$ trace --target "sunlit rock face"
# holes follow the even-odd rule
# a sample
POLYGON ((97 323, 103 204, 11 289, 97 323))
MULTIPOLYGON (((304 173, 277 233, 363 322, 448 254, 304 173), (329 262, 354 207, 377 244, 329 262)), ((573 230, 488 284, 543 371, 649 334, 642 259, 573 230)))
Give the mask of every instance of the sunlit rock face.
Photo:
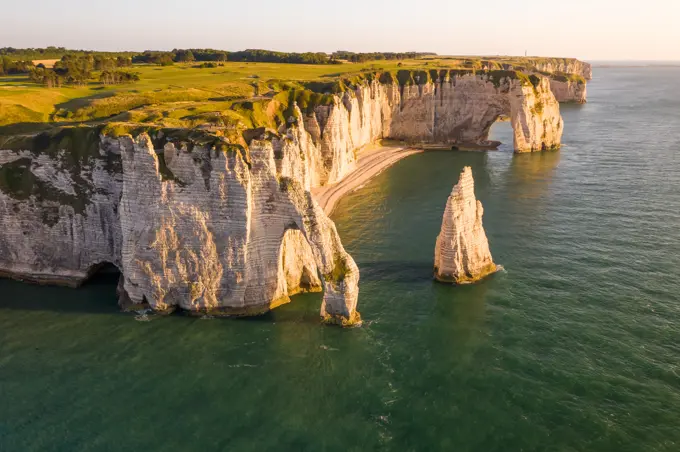
POLYGON ((330 104, 306 108, 304 113, 293 104, 292 115, 278 130, 252 134, 245 146, 225 141, 223 136, 212 136, 220 145, 183 138, 163 141, 156 135, 100 136, 100 127, 65 128, 54 135, 39 135, 30 142, 0 152, 0 275, 42 283, 79 285, 103 264, 112 263, 123 272, 118 290, 122 305, 132 308, 146 306, 162 312, 180 308, 190 312, 232 315, 256 315, 288 301, 292 294, 323 290, 322 316, 327 322, 349 325, 361 322, 357 310, 359 270, 342 246, 334 224, 311 196, 311 189, 338 182, 355 169, 357 150, 382 138, 394 138, 408 143, 487 144, 489 129, 500 115, 509 115, 514 131, 514 148, 519 152, 558 148, 564 126, 547 77, 523 78, 513 71, 474 72, 443 71, 434 77, 417 75, 406 82, 373 78, 332 97, 330 104))
POLYGON ((312 140, 298 139, 303 145, 302 154, 314 156, 314 169, 310 186, 315 187, 336 182, 353 170, 356 159, 354 151, 381 138, 394 139, 416 144, 487 145, 490 128, 501 114, 510 117, 514 133, 513 146, 517 152, 538 151, 560 147, 563 125, 558 103, 550 88, 548 77, 537 76, 534 84, 509 76, 491 76, 483 73, 452 75, 447 73, 432 81, 402 85, 395 83, 367 82, 337 97, 331 106, 319 106, 304 115, 300 129, 304 128, 312 140))
POLYGON ((324 291, 321 312, 324 321, 348 326, 361 322, 357 309, 359 272, 355 263, 343 248, 334 225, 308 192, 308 169, 301 167, 300 144, 292 137, 252 141, 248 151, 220 150, 209 146, 168 144, 157 150, 146 133, 136 137, 98 138, 91 154, 74 163, 66 150, 47 154, 36 151, 2 151, 0 163, 3 179, 0 195, 0 221, 4 229, 0 236, 0 270, 3 275, 32 281, 78 286, 102 263, 114 263, 122 272, 118 293, 126 308, 148 307, 161 312, 179 307, 190 312, 231 315, 255 315, 287 302, 292 294, 324 291), (21 175, 18 180, 5 178, 10 170, 21 175))
POLYGON ((123 245, 122 254, 126 292, 133 303, 149 302, 156 309, 168 309, 177 306, 189 311, 234 315, 258 314, 289 301, 289 296, 300 292, 324 290, 324 301, 321 314, 327 319, 341 323, 357 322, 358 268, 342 246, 334 225, 323 213, 304 186, 304 170, 295 167, 297 160, 286 152, 293 148, 298 155, 298 146, 283 147, 278 171, 273 143, 268 140, 250 142, 249 163, 240 152, 222 152, 196 146, 190 151, 167 144, 161 156, 173 180, 162 180, 158 155, 147 136, 121 139, 123 162, 124 188, 121 200, 123 245))
POLYGON ((542 61, 538 60, 533 61, 532 63, 536 70, 552 73, 560 73, 577 74, 588 80, 592 80, 592 65, 589 63, 574 59, 551 59, 549 58, 542 61))
POLYGON ((575 103, 583 104, 587 102, 587 88, 586 84, 568 80, 567 81, 555 80, 551 80, 550 83, 551 90, 558 102, 575 103))
POLYGON ((434 274, 435 279, 441 282, 459 284, 475 282, 496 271, 496 266, 493 261, 489 248, 488 241, 482 224, 483 208, 481 202, 476 199, 474 192, 474 183, 471 167, 465 167, 446 204, 440 233, 437 238, 435 247, 434 274))

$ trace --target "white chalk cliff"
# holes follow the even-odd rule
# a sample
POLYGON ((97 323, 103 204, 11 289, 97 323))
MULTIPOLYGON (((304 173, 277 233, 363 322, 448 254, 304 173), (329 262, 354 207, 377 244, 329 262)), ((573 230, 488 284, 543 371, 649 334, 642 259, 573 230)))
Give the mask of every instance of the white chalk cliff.
MULTIPOLYGON (((0 153, 0 275, 24 280, 78 286, 106 262, 121 269, 120 300, 124 307, 148 306, 162 312, 178 307, 191 312, 236 315, 258 314, 288 301, 291 295, 302 292, 323 291, 322 317, 328 322, 349 325, 358 323, 358 267, 342 246, 333 222, 325 215, 311 195, 311 189, 339 181, 356 168, 356 149, 386 137, 414 143, 486 144, 490 127, 501 114, 510 116, 514 132, 514 148, 519 152, 552 149, 560 145, 563 125, 548 77, 526 77, 511 71, 440 71, 407 73, 401 80, 375 75, 331 97, 329 102, 303 109, 291 104, 290 120, 275 130, 257 129, 248 142, 235 143, 222 135, 174 138, 165 131, 116 136, 100 135, 102 127, 66 128, 27 139, 20 137, 0 153)), ((267 107, 277 108, 275 99, 267 107)))
MULTIPOLYGON (((355 263, 343 248, 333 222, 323 212, 300 180, 285 176, 303 171, 294 167, 300 156, 286 155, 277 162, 272 140, 252 141, 248 155, 231 149, 224 151, 211 146, 166 144, 163 149, 155 149, 149 136, 144 133, 135 138, 128 136, 113 139, 102 137, 94 151, 74 163, 67 152, 0 151, 2 179, 10 172, 21 174, 20 180, 0 180, 0 272, 4 275, 28 281, 78 286, 103 263, 114 263, 121 271, 120 302, 125 308, 150 307, 160 312, 179 307, 190 312, 231 315, 255 315, 287 302, 292 294, 324 290, 321 315, 326 322, 349 325, 361 322, 357 309, 359 271, 355 263), (73 167, 78 167, 77 177, 73 177, 73 167)), ((292 140, 286 136, 278 142, 292 140)))
POLYGON ((592 64, 572 58, 542 58, 534 59, 530 58, 526 60, 532 67, 539 71, 554 73, 558 73, 577 74, 581 76, 586 80, 592 80, 592 64))
POLYGON ((571 103, 586 103, 587 99, 587 91, 586 86, 588 81, 592 79, 592 64, 572 58, 524 58, 516 62, 516 64, 501 64, 507 69, 518 69, 534 73, 536 72, 549 75, 551 80, 550 85, 551 90, 558 102, 571 103))
POLYGON ((582 104, 587 102, 587 87, 586 83, 581 83, 577 81, 565 80, 551 79, 550 84, 551 90, 558 102, 573 103, 577 103, 582 104))
POLYGON ((442 282, 460 284, 474 282, 496 271, 496 266, 493 261, 482 222, 483 210, 481 202, 476 199, 474 191, 474 183, 471 167, 465 167, 458 181, 447 200, 440 233, 437 238, 435 247, 434 270, 434 278, 442 282))
POLYGON ((445 143, 455 145, 486 144, 490 128, 501 114, 510 117, 514 133, 513 145, 516 152, 538 151, 560 147, 563 125, 558 103, 550 88, 550 79, 536 75, 532 80, 520 78, 513 71, 494 71, 478 73, 442 70, 437 72, 435 77, 423 71, 413 73, 407 83, 379 80, 367 81, 341 95, 336 95, 333 104, 326 106, 320 105, 304 116, 304 126, 323 157, 316 162, 316 173, 321 175, 318 185, 335 182, 352 169, 352 151, 381 138, 389 138, 415 143, 445 143))

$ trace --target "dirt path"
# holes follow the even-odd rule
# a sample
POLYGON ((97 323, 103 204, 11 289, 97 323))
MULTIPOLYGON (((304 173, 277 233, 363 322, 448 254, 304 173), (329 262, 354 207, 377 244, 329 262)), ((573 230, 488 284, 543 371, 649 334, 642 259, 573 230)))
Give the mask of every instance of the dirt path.
POLYGON ((328 186, 320 187, 312 190, 313 195, 326 214, 330 215, 339 199, 346 194, 359 188, 375 176, 398 161, 408 156, 423 152, 423 149, 392 146, 382 146, 376 148, 368 149, 359 153, 356 170, 351 173, 338 183, 328 186))

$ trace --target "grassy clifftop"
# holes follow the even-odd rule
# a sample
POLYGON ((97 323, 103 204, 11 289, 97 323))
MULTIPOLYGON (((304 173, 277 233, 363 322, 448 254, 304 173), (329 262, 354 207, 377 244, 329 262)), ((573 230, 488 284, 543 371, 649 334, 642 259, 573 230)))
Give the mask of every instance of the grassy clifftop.
MULTIPOLYGON (((237 128, 274 127, 286 118, 293 100, 306 113, 318 105, 327 105, 333 101, 331 94, 337 94, 377 77, 382 83, 397 83, 401 85, 420 84, 445 77, 473 73, 486 73, 495 84, 503 77, 519 78, 525 83, 530 82, 529 72, 502 69, 510 64, 529 66, 535 59, 433 57, 422 59, 324 65, 230 62, 213 67, 191 64, 179 64, 167 67, 148 65, 134 66, 141 79, 138 83, 109 86, 94 83, 76 87, 47 88, 30 82, 27 76, 0 77, 0 137, 19 134, 33 134, 55 127, 117 123, 172 128, 237 128)), ((576 81, 579 76, 571 74, 553 75, 576 81)))
MULTIPOLYGON (((319 106, 337 102, 338 94, 354 90, 364 83, 377 81, 384 84, 394 84, 401 87, 446 81, 456 77, 478 75, 497 86, 505 79, 517 80, 523 85, 536 87, 540 80, 538 76, 514 70, 434 67, 422 64, 406 68, 395 65, 389 69, 375 70, 368 68, 354 73, 337 73, 314 78, 296 80, 279 78, 264 80, 260 77, 235 78, 233 82, 207 89, 204 85, 180 86, 143 90, 123 88, 108 95, 74 99, 61 104, 60 111, 69 108, 71 121, 47 121, 13 124, 0 128, 0 149, 27 151, 34 155, 48 155, 68 168, 79 191, 92 189, 81 174, 92 169, 94 163, 105 165, 105 169, 116 172, 121 163, 110 155, 100 154, 100 136, 118 137, 128 135, 135 137, 145 133, 152 139, 155 149, 161 150, 169 142, 180 148, 192 149, 196 145, 205 146, 217 152, 235 152, 249 165, 250 161, 248 146, 250 139, 275 132, 293 116, 295 104, 304 113, 310 114, 319 106), (216 96, 217 89, 233 93, 233 96, 216 96), (212 97, 203 98, 199 92, 209 92, 212 97)), ((30 171, 31 157, 27 156, 0 167, 0 189, 25 197, 35 195, 46 200, 67 195, 51 193, 30 171)), ((188 77, 198 68, 162 68, 165 76, 188 77)), ((59 199, 82 210, 84 206, 71 199, 59 199)), ((161 172, 171 178, 160 153, 161 172)), ((220 74, 214 74, 204 80, 214 80, 220 74)), ((38 88, 50 93, 50 89, 38 88)))

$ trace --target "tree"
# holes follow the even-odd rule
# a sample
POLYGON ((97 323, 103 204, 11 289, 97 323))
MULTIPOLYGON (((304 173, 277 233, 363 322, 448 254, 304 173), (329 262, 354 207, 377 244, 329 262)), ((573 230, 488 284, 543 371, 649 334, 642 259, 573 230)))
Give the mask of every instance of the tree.
POLYGON ((175 54, 174 61, 177 62, 191 62, 195 61, 195 59, 194 55, 191 50, 177 50, 175 54))
POLYGON ((100 78, 100 82, 106 85, 115 84, 131 83, 139 80, 139 76, 138 73, 129 72, 120 70, 116 70, 114 71, 105 71, 101 73, 100 78))

